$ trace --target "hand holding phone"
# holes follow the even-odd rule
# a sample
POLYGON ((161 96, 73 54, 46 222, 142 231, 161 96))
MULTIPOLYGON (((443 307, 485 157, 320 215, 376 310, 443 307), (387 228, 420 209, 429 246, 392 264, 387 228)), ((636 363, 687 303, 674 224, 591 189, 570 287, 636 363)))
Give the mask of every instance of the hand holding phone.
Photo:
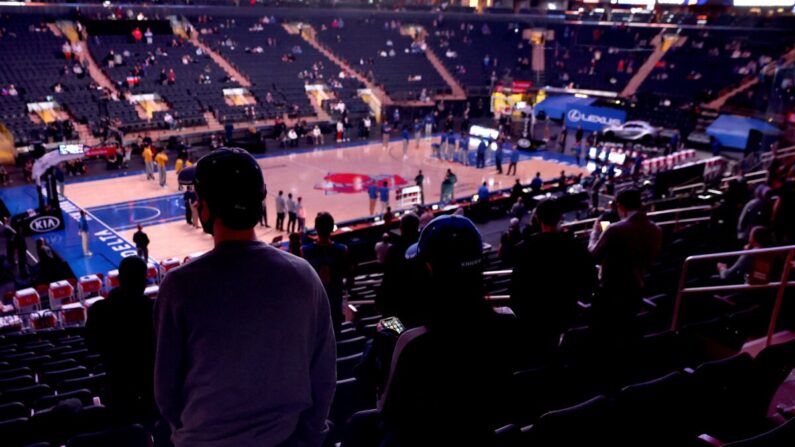
POLYGON ((400 334, 406 329, 402 323, 398 318, 394 317, 389 317, 379 321, 379 327, 386 329, 392 330, 398 334, 400 334))

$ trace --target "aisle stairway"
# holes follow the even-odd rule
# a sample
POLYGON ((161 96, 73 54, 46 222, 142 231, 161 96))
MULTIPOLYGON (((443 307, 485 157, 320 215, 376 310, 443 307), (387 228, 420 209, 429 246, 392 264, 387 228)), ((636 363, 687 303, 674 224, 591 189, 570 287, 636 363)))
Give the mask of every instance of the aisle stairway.
POLYGON ((452 93, 447 95, 436 95, 435 100, 466 100, 466 93, 459 83, 453 76, 429 46, 425 51, 426 56, 430 62, 447 84, 450 86, 452 93))
POLYGON ((655 49, 627 84, 619 96, 625 97, 629 97, 633 96, 641 85, 654 69, 657 63, 661 60, 668 50, 674 46, 682 46, 686 41, 688 37, 682 36, 665 37, 666 30, 664 30, 653 38, 652 43, 655 49))
MULTIPOLYGON (((364 83, 377 99, 381 106, 393 105, 392 99, 385 93, 383 89, 367 79, 325 47, 319 43, 315 37, 314 29, 305 25, 301 34, 303 38, 307 43, 320 52, 342 69, 349 75, 364 83)), ((286 32, 291 32, 290 27, 285 25, 286 32)))
MULTIPOLYGON (((722 108, 730 98, 747 90, 760 82, 759 76, 747 77, 738 87, 726 92, 714 100, 706 104, 705 107, 717 109, 722 108)), ((774 72, 779 65, 779 62, 775 61, 763 68, 765 75, 774 72)), ((795 48, 784 55, 782 57, 785 64, 795 60, 795 48)))
POLYGON ((200 49, 212 59, 219 66, 223 69, 225 73, 239 83, 242 87, 251 87, 252 83, 245 75, 238 70, 222 56, 203 43, 199 38, 199 33, 195 29, 192 35, 191 34, 190 42, 195 46, 200 49))

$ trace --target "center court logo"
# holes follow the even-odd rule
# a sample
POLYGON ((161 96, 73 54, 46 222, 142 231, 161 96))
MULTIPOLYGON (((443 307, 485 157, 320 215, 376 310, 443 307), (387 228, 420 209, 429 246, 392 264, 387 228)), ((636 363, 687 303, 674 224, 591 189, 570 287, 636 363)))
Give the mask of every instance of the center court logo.
POLYGON ((41 216, 34 219, 30 222, 29 227, 32 231, 39 233, 43 233, 51 231, 58 228, 61 222, 57 217, 53 216, 41 216))
POLYGON ((381 175, 371 176, 363 174, 353 173, 329 173, 324 177, 322 182, 314 186, 315 189, 326 191, 326 194, 343 193, 347 194, 364 192, 372 184, 379 186, 385 181, 388 183, 390 188, 400 187, 408 184, 408 181, 399 175, 381 175))
POLYGON ((606 125, 616 125, 621 124, 622 120, 615 118, 611 118, 594 114, 585 114, 576 109, 572 109, 568 111, 567 117, 568 121, 572 123, 583 122, 599 124, 606 125))

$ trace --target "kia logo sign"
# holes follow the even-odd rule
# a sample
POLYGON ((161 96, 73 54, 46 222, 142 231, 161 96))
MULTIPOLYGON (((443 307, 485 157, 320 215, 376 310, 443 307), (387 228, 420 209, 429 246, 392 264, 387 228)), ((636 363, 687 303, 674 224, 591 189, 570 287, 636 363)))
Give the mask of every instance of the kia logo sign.
POLYGON ((29 223, 29 227, 33 232, 42 233, 48 232, 53 230, 59 227, 61 223, 60 219, 56 217, 52 216, 41 216, 34 219, 29 223))
POLYGON ((580 111, 576 109, 572 109, 568 111, 567 118, 569 122, 574 123, 583 122, 599 124, 606 125, 617 125, 622 123, 621 119, 607 117, 594 114, 585 114, 580 111))

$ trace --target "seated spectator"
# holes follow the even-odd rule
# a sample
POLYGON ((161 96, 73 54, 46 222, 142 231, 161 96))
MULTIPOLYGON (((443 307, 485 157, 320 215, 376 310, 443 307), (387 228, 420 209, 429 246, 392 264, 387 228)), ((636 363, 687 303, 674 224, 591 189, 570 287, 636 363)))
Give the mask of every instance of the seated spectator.
POLYGON ((335 344, 326 294, 317 276, 306 262, 257 240, 254 229, 261 217, 264 185, 261 168, 251 155, 239 149, 219 149, 200 159, 196 166, 195 181, 202 227, 214 240, 213 250, 168 274, 162 283, 155 307, 157 346, 155 377, 155 394, 159 408, 172 429, 172 440, 176 447, 203 445, 230 446, 297 445, 321 446, 327 430, 326 422, 335 386, 335 344))
POLYGON ((589 302, 596 283, 596 268, 591 254, 570 235, 561 231, 560 226, 562 215, 558 204, 553 200, 544 200, 536 207, 533 218, 540 231, 517 245, 514 268, 511 281, 511 306, 518 318, 521 327, 523 345, 527 347, 532 360, 548 360, 558 346, 560 336, 573 323, 577 310, 577 300, 589 302))
POLYGON ((513 265, 516 255, 516 246, 522 241, 522 234, 520 230, 520 223, 519 218, 510 218, 508 230, 501 235, 498 255, 502 261, 509 265, 513 265))
POLYGON ((86 341, 89 346, 100 354, 108 375, 108 395, 103 399, 116 416, 125 421, 152 423, 158 414, 154 403, 153 384, 155 349, 155 336, 152 318, 154 303, 143 294, 146 284, 147 265, 140 257, 132 256, 123 259, 119 266, 119 287, 111 290, 107 299, 96 302, 89 309, 86 327, 86 341))
MULTIPOLYGON (((746 254, 739 257, 735 263, 730 267, 723 263, 718 263, 717 268, 721 282, 732 284, 746 283, 753 284, 762 284, 768 282, 772 267, 773 259, 770 255, 750 255, 746 254)), ((769 247, 773 245, 772 234, 768 228, 761 226, 755 226, 749 233, 749 238, 744 250, 750 250, 769 247)))
POLYGON ((772 208, 770 201, 770 188, 765 185, 759 185, 755 190, 754 197, 744 207, 739 218, 737 228, 737 237, 739 241, 743 243, 748 242, 751 229, 757 226, 762 226, 769 225, 771 216, 772 208))
POLYGON ((424 326, 408 330, 401 335, 396 347, 391 371, 381 407, 387 438, 399 446, 492 445, 491 436, 507 408, 507 389, 516 361, 516 354, 513 348, 515 318, 511 315, 497 314, 485 300, 482 281, 483 261, 481 236, 473 223, 466 218, 458 216, 442 216, 433 220, 423 231, 417 244, 412 245, 406 253, 407 258, 418 260, 427 285, 416 292, 423 295, 430 316, 424 326))

